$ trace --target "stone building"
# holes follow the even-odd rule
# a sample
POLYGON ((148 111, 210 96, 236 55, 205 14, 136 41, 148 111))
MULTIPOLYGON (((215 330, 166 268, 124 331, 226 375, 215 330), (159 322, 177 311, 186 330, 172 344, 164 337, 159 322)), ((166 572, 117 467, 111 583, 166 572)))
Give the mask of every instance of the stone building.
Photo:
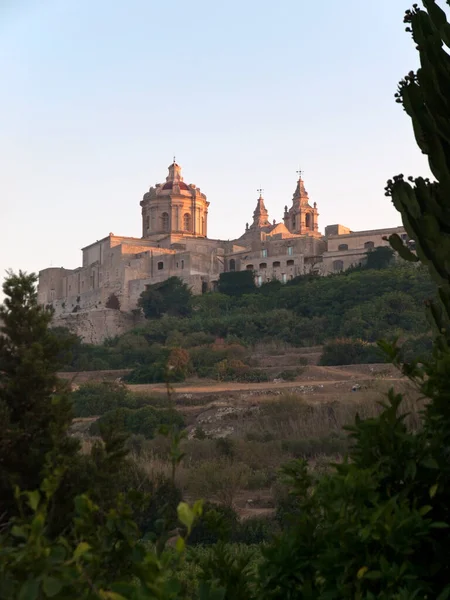
POLYGON ((290 207, 286 206, 282 221, 271 221, 260 190, 251 225, 247 225, 242 235, 235 240, 227 241, 208 238, 208 202, 205 194, 194 184, 185 184, 180 167, 175 161, 169 166, 166 181, 149 188, 140 203, 142 210, 142 238, 134 238, 110 234, 82 249, 82 266, 73 270, 50 267, 39 272, 38 301, 54 306, 56 317, 109 309, 120 309, 120 313, 131 313, 136 307, 140 295, 148 285, 162 281, 172 276, 179 276, 198 294, 215 288, 221 273, 227 271, 252 270, 258 285, 275 278, 285 282, 297 276, 313 271, 324 275, 341 271, 364 261, 368 249, 388 244, 383 238, 395 232, 405 237, 403 228, 353 232, 341 225, 326 226, 324 236, 319 231, 317 203, 310 203, 301 174, 297 182, 290 207))

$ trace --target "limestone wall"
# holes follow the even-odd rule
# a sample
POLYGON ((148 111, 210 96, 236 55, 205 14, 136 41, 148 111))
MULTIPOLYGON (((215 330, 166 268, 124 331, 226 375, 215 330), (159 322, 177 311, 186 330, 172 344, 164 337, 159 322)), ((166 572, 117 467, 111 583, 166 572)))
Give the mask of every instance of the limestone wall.
POLYGON ((98 309, 96 310, 84 311, 53 318, 52 324, 55 326, 66 327, 81 337, 85 343, 97 344, 101 343, 108 338, 123 334, 144 321, 144 317, 135 315, 112 309, 98 309))

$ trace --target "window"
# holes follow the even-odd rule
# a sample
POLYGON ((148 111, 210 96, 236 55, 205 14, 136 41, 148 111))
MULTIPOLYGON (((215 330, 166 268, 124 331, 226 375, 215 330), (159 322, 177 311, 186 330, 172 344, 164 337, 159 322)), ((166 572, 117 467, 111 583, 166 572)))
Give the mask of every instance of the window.
POLYGON ((274 261, 276 262, 273 262, 273 268, 279 268, 281 265, 282 264, 278 261, 274 261))
POLYGON ((236 267, 236 264, 235 259, 230 259, 229 263, 229 267, 230 271, 235 271, 236 267))
POLYGON ((146 229, 148 230, 150 227, 150 218, 148 215, 146 218, 146 229))
POLYGON ((305 219, 305 227, 308 229, 312 229, 312 218, 310 213, 307 213, 305 219))
POLYGON ((71 285, 68 286, 69 291, 71 291, 71 285))
POLYGON ((262 284, 262 276, 258 276, 257 278, 257 282, 256 282, 258 287, 260 287, 262 284))
POLYGON ((337 260, 333 262, 333 269, 335 272, 339 272, 343 270, 343 261, 341 260, 337 260))
POLYGON ((191 231, 191 216, 189 213, 185 213, 183 217, 183 227, 185 231, 191 231))
POLYGON ((293 217, 292 220, 292 229, 295 230, 295 223, 296 225, 295 217, 293 217))
POLYGON ((161 216, 161 225, 162 231, 169 231, 169 215, 167 212, 163 212, 161 216))
POLYGON ((338 250, 340 251, 344 251, 348 250, 348 244, 341 244, 338 246, 338 250))
POLYGON ((364 243, 364 248, 365 248, 369 249, 374 248, 375 245, 373 241, 369 241, 364 243))
POLYGON ((181 268, 184 269, 184 260, 182 260, 181 263, 181 268))
POLYGON ((293 247, 291 246, 290 245, 287 249, 287 254, 290 256, 294 255, 293 254, 293 247))
POLYGON ((267 267, 267 263, 260 263, 259 268, 262 269, 266 269, 267 267))
POLYGON ((163 270, 164 268, 164 263, 162 262, 158 262, 157 265, 157 269, 159 270, 163 270))
POLYGON ((263 257, 263 258, 267 257, 267 249, 262 249, 261 252, 261 257, 263 257))
POLYGON ((177 270, 179 268, 179 264, 177 261, 176 266, 177 270))
POLYGON ((201 231, 202 235, 205 235, 205 220, 202 216, 201 223, 201 231))
POLYGON ((295 261, 293 260, 288 260, 287 262, 287 266, 293 266, 295 261))
POLYGON ((282 283, 286 283, 287 279, 287 277, 285 273, 282 273, 281 278, 282 283))
POLYGON ((248 264, 246 267, 247 270, 252 270, 254 269, 254 265, 252 264, 248 264))

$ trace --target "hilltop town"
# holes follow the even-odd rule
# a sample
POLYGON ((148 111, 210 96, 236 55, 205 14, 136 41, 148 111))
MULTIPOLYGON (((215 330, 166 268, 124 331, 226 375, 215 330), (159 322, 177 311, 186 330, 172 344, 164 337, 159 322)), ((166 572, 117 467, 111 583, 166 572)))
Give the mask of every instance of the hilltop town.
POLYGON ((270 219, 261 192, 257 200, 251 224, 247 223, 240 238, 229 241, 208 238, 208 214, 210 204, 205 194, 194 184, 186 184, 181 173, 181 167, 175 161, 169 166, 166 181, 149 188, 141 201, 142 237, 138 238, 109 234, 82 249, 82 266, 73 270, 62 267, 52 267, 41 270, 39 274, 39 302, 44 305, 51 305, 55 311, 55 318, 63 318, 76 313, 97 313, 97 321, 105 322, 98 312, 118 308, 123 315, 130 315, 137 306, 138 299, 147 286, 177 276, 187 283, 195 294, 216 290, 221 272, 251 270, 254 274, 257 286, 276 278, 284 283, 302 274, 311 273, 325 275, 342 271, 362 263, 369 249, 389 244, 384 238, 397 232, 403 239, 407 237, 402 227, 353 232, 342 224, 326 225, 323 235, 319 229, 319 215, 317 202, 311 203, 300 173, 290 204, 285 206, 282 220, 270 219))

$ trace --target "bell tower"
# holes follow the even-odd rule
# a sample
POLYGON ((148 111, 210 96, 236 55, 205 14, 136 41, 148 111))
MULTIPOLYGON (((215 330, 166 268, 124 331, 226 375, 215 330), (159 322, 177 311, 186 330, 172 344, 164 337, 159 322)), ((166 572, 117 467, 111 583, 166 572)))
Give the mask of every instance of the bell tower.
POLYGON ((302 171, 297 171, 299 176, 292 200, 292 204, 290 208, 286 206, 283 220, 286 227, 292 234, 305 235, 317 237, 321 235, 318 230, 318 217, 319 215, 316 202, 311 206, 309 202, 309 196, 304 186, 304 182, 302 176, 302 171))
POLYGON ((251 230, 260 229, 267 227, 271 225, 269 218, 268 212, 265 206, 263 197, 262 196, 263 189, 256 190, 259 192, 259 197, 257 201, 257 205, 253 214, 253 222, 250 228, 251 230))

